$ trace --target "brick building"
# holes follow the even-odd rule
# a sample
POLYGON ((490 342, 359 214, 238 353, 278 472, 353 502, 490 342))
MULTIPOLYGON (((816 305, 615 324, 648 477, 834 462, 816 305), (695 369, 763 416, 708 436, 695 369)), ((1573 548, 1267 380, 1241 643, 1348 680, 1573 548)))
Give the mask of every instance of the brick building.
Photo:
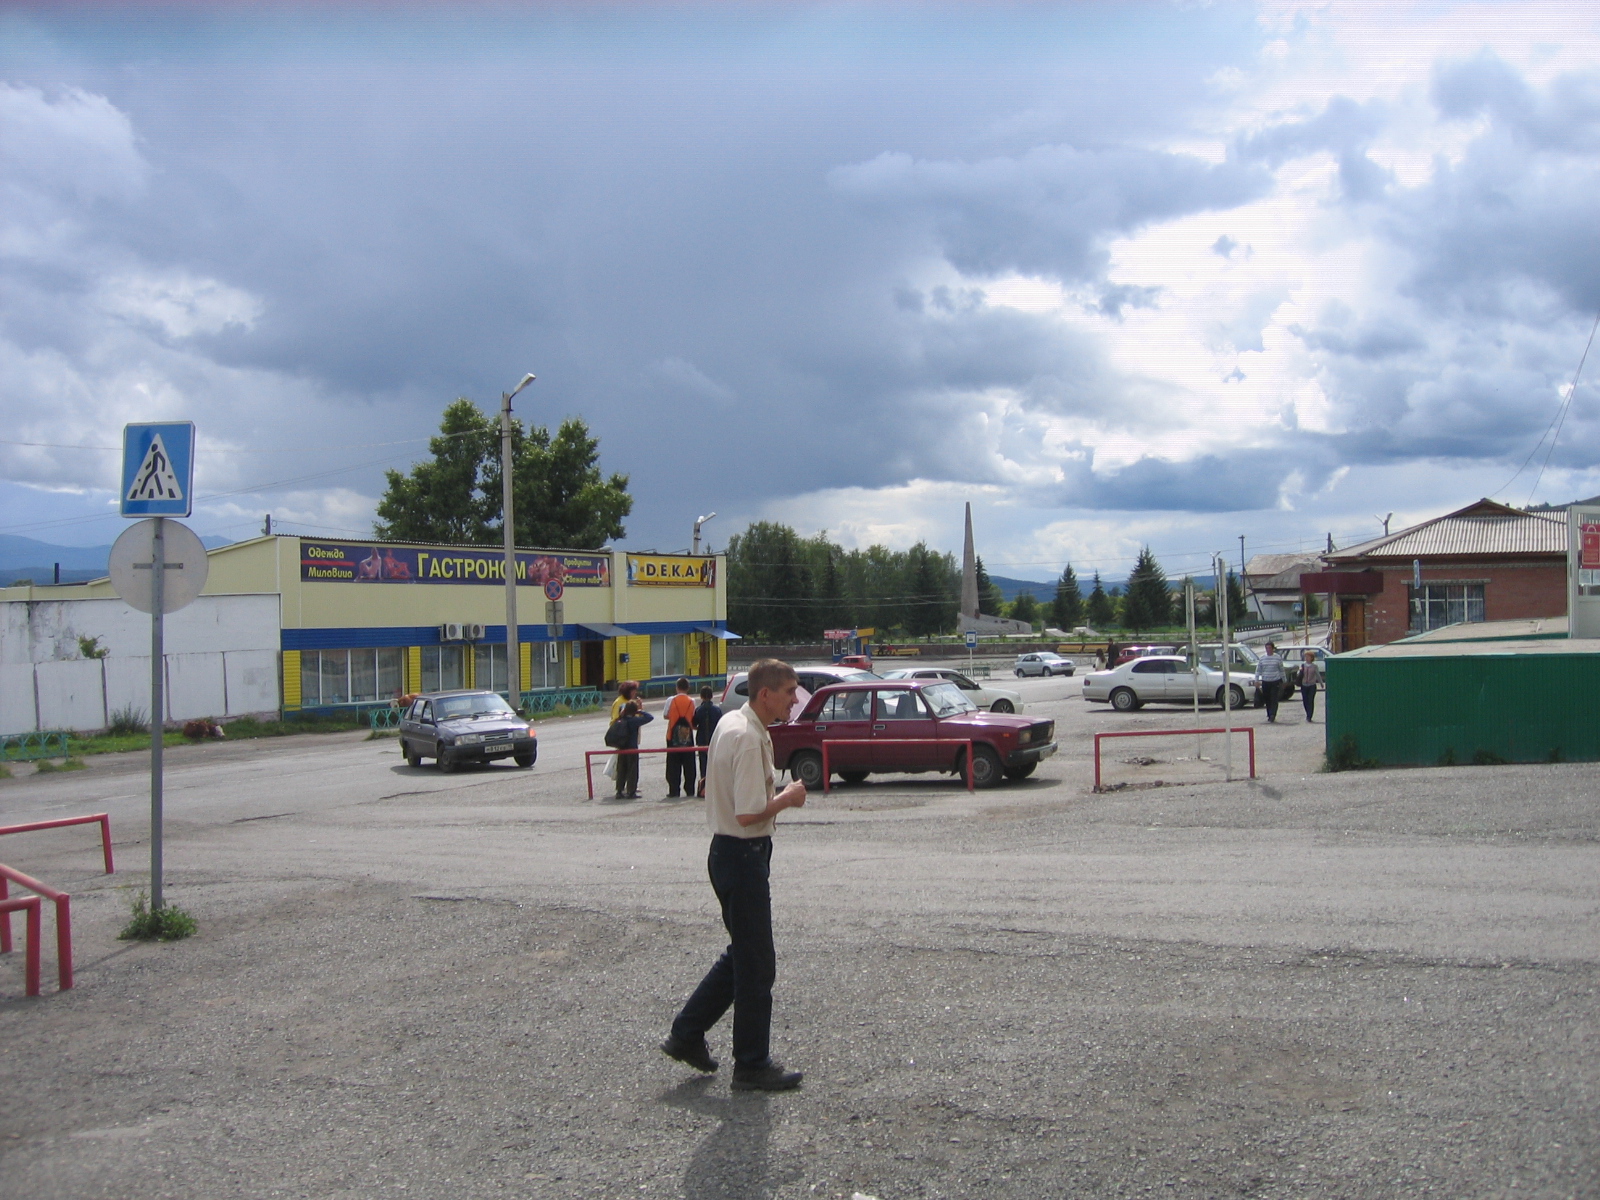
POLYGON ((1524 511, 1484 499, 1462 509, 1360 545, 1322 555, 1327 571, 1302 576, 1302 590, 1337 597, 1334 639, 1337 651, 1390 642, 1449 624, 1565 616, 1567 609, 1567 525, 1565 509, 1524 511))

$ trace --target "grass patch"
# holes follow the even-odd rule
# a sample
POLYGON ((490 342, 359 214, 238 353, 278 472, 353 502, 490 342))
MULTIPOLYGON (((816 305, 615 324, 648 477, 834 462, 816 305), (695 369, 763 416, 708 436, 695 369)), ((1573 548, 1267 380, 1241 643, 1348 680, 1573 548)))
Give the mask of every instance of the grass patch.
MULTIPOLYGON (((289 736, 304 733, 348 732, 370 728, 365 716, 310 717, 285 720, 262 720, 251 717, 238 718, 222 726, 228 740, 289 736)), ((87 737, 72 736, 73 754, 96 754, 140 751, 150 749, 151 739, 147 725, 139 724, 135 730, 111 731, 87 737)), ((163 735, 163 746, 194 744, 179 730, 166 730, 163 735)), ((137 715, 142 718, 143 710, 137 710, 137 715)))
POLYGON ((1325 771, 1333 772, 1377 769, 1380 765, 1375 759, 1361 758, 1358 744, 1353 734, 1344 734, 1326 754, 1325 771))
POLYGON ((198 925, 194 918, 176 906, 166 905, 152 911, 147 908, 146 894, 141 891, 134 900, 129 922, 118 935, 119 940, 170 941, 189 937, 197 931, 198 925))
POLYGON ((36 767, 37 773, 41 774, 81 770, 85 769, 86 765, 80 758, 70 757, 58 762, 49 759, 39 760, 36 767))
POLYGON ((145 709, 130 704, 112 712, 106 734, 112 736, 123 736, 149 733, 149 722, 145 709))
POLYGON ((1473 756, 1473 765, 1507 765, 1510 760, 1492 751, 1485 749, 1478 749, 1473 756))
POLYGON ((0 762, 0 779, 5 779, 12 778, 12 774, 9 768, 4 764, 0 762))

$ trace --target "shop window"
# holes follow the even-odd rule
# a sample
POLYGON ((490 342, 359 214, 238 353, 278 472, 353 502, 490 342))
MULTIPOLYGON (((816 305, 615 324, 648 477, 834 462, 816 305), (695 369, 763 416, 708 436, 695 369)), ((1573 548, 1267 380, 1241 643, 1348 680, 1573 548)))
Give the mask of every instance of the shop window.
POLYGON ((651 677, 678 676, 685 674, 685 637, 679 633, 667 635, 651 635, 651 677))
POLYGON ((1484 584, 1426 584, 1420 588, 1409 588, 1411 612, 1410 633, 1421 633, 1453 624, 1485 621, 1484 584))
POLYGON ((547 642, 533 644, 531 656, 532 660, 531 678, 528 684, 529 688, 567 686, 568 654, 567 643, 547 642))
POLYGON ((400 648, 393 647, 376 649, 377 679, 377 688, 374 700, 392 699, 402 694, 404 690, 403 668, 404 664, 404 651, 400 648))
POLYGON ((428 692, 464 688, 464 677, 465 647, 458 645, 422 646, 422 690, 428 692))
POLYGON ((313 707, 350 703, 368 703, 389 700, 401 693, 403 652, 400 648, 301 651, 302 706, 313 707))
POLYGON ((475 687, 506 694, 509 684, 505 643, 478 643, 473 648, 474 653, 475 687))

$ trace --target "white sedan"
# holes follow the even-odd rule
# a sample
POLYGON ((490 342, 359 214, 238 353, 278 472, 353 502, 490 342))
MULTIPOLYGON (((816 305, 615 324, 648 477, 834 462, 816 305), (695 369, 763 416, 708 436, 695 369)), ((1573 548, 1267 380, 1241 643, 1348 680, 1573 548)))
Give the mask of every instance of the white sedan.
MULTIPOLYGON (((1196 684, 1194 671, 1185 657, 1161 655, 1138 658, 1108 670, 1092 672, 1083 677, 1083 696, 1086 701, 1107 702, 1119 711, 1133 711, 1152 701, 1177 704, 1192 703, 1196 684)), ((1199 669, 1198 690, 1201 704, 1221 706, 1224 701, 1223 672, 1202 665, 1199 669)), ((1227 686, 1233 709, 1246 707, 1248 690, 1252 685, 1250 676, 1231 671, 1227 686)))
POLYGON ((1010 690, 981 685, 956 670, 944 668, 916 668, 894 670, 884 674, 885 679, 943 680, 955 684, 966 698, 978 707, 998 713, 1014 713, 1023 711, 1023 704, 1019 693, 1010 690))

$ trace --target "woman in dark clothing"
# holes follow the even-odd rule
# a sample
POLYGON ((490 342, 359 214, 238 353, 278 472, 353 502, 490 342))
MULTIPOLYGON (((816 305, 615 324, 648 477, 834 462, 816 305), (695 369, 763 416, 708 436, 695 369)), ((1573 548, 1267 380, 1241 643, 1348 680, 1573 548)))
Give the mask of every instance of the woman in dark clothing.
MULTIPOLYGON (((638 799, 639 755, 625 752, 618 755, 618 767, 616 781, 616 798, 638 799)), ((639 749, 640 728, 654 719, 652 714, 641 710, 638 701, 630 700, 625 703, 618 718, 627 728, 627 739, 621 748, 625 751, 639 749)))

